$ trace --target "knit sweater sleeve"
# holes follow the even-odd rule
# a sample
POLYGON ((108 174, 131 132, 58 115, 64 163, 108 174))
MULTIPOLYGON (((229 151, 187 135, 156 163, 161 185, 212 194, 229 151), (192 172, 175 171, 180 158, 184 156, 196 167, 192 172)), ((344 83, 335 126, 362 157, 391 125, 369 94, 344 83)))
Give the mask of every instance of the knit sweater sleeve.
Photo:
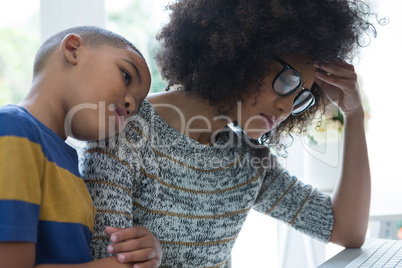
POLYGON ((330 196, 323 193, 314 188, 310 185, 306 185, 295 177, 290 175, 278 162, 276 158, 272 156, 269 167, 265 168, 263 172, 263 182, 258 196, 254 206, 255 210, 268 215, 285 222, 294 228, 323 242, 328 242, 330 237, 333 226, 333 215, 330 196))
POLYGON ((97 259, 111 256, 107 252, 107 247, 110 243, 109 237, 105 234, 104 229, 109 226, 113 227, 128 228, 133 226, 132 204, 133 178, 136 175, 135 168, 125 160, 125 151, 128 147, 121 136, 116 135, 110 139, 86 144, 84 148, 80 150, 80 171, 86 184, 97 210, 95 220, 95 226, 91 246, 91 252, 94 258, 97 259))

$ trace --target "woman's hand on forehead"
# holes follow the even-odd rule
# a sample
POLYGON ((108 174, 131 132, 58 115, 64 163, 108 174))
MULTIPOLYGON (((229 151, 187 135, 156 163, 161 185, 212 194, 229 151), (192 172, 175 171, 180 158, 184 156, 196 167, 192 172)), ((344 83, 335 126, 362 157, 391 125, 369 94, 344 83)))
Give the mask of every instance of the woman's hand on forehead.
POLYGON ((315 73, 316 79, 315 81, 327 95, 330 100, 335 104, 344 112, 345 116, 349 116, 357 112, 362 112, 362 104, 360 96, 359 86, 357 80, 357 75, 355 72, 354 66, 343 61, 337 61, 332 63, 314 63, 314 65, 317 69, 315 73))

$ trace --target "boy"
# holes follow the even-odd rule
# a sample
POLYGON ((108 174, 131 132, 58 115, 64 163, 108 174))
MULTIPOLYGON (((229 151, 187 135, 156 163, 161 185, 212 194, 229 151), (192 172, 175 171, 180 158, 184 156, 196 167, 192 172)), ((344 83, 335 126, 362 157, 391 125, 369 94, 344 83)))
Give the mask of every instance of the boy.
POLYGON ((143 57, 133 45, 121 36, 97 27, 83 26, 65 30, 49 38, 39 49, 35 58, 32 86, 26 97, 17 105, 7 105, 0 108, 0 260, 1 267, 31 267, 41 264, 80 264, 76 267, 131 267, 131 264, 119 262, 136 262, 135 267, 153 267, 159 265, 161 256, 159 241, 146 228, 130 229, 122 231, 112 227, 106 230, 115 244, 111 253, 122 252, 118 257, 109 257, 93 262, 89 248, 94 222, 95 210, 88 192, 78 172, 78 159, 76 151, 63 142, 69 136, 82 140, 92 140, 104 138, 118 132, 124 120, 136 112, 150 89, 150 73, 143 57), (137 238, 137 243, 126 243, 129 238, 137 238))

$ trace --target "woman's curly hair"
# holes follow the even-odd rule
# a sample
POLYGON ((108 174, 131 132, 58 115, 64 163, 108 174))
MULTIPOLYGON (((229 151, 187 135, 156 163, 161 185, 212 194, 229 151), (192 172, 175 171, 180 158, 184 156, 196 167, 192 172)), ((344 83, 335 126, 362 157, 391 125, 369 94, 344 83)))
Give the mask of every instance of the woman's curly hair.
MULTIPOLYGON (((318 62, 329 62, 337 60, 352 60, 358 52, 358 48, 367 43, 366 38, 376 34, 375 28, 369 21, 373 14, 368 5, 361 1, 343 0, 180 0, 166 7, 171 11, 170 20, 157 37, 160 42, 160 47, 155 56, 163 78, 167 80, 170 86, 178 84, 188 93, 208 100, 211 105, 218 107, 220 112, 224 113, 232 109, 238 100, 242 100, 246 97, 258 97, 263 78, 270 73, 270 65, 274 59, 289 55, 305 55, 318 62)), ((279 143, 279 137, 297 130, 302 131, 310 122, 313 114, 324 109, 329 102, 319 87, 315 85, 312 90, 317 103, 301 116, 290 116, 275 129, 265 135, 262 140, 271 144, 279 143)))

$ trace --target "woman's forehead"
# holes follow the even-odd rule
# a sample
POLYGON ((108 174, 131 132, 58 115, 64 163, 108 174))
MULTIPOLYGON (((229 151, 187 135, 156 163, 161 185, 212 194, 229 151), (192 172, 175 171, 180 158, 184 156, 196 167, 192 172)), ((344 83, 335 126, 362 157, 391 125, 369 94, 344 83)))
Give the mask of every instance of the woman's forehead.
POLYGON ((299 73, 302 78, 303 82, 303 87, 307 88, 311 88, 315 80, 315 73, 316 69, 313 65, 313 63, 312 59, 306 56, 288 56, 290 57, 285 57, 284 60, 289 64, 299 73))

